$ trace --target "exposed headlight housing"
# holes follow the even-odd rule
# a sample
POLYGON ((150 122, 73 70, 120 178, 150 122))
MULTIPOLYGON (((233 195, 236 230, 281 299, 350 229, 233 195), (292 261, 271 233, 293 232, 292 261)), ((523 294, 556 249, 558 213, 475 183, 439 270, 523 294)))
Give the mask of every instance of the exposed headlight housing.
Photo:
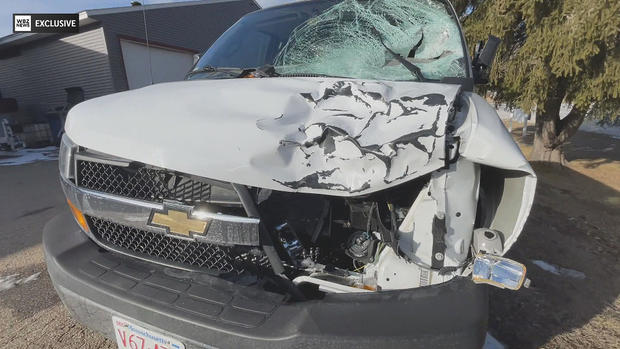
POLYGON ((521 263, 505 258, 488 254, 478 254, 474 259, 472 276, 472 280, 476 283, 480 283, 487 284, 501 288, 506 288, 512 290, 518 290, 522 286, 529 287, 529 281, 526 277, 526 267, 521 263))

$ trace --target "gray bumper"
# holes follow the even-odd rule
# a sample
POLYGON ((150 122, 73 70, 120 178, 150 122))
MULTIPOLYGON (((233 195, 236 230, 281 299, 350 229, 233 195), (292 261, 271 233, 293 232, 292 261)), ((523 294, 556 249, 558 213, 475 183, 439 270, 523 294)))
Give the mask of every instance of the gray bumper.
POLYGON ((407 347, 434 348, 481 348, 485 338, 488 306, 486 288, 461 277, 440 285, 411 290, 391 291, 367 294, 328 294, 322 300, 293 303, 287 303, 283 296, 237 285, 200 273, 182 271, 136 260, 102 250, 81 232, 69 214, 63 214, 50 221, 44 229, 43 241, 49 272, 55 287, 63 302, 80 322, 114 339, 111 316, 115 315, 134 321, 138 324, 181 340, 189 348, 207 347, 230 348, 253 348, 304 347, 339 348, 346 347, 367 348, 407 347))

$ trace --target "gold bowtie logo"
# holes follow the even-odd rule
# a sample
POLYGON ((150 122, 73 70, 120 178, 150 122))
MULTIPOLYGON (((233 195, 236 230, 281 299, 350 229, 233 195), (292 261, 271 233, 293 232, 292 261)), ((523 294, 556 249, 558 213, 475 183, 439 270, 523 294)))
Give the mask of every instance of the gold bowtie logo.
POLYGON ((191 217, 191 208, 184 210, 178 210, 164 207, 164 211, 153 211, 149 220, 148 225, 165 228, 168 233, 181 235, 187 237, 191 237, 192 234, 204 235, 209 225, 209 221, 199 219, 191 217))

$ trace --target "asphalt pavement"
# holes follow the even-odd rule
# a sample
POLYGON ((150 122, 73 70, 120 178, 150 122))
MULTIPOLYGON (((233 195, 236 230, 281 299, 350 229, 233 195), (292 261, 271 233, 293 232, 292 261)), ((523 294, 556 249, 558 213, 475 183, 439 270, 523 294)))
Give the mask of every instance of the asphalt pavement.
POLYGON ((42 246, 42 231, 46 222, 56 215, 68 209, 59 184, 57 161, 40 161, 16 166, 0 166, 0 348, 114 348, 115 344, 73 320, 57 295, 47 273, 42 246))

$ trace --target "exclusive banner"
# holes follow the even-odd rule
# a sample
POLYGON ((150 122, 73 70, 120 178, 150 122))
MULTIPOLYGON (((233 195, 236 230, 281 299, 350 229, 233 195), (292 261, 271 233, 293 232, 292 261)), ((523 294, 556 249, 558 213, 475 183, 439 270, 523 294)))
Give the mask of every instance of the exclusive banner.
POLYGON ((79 15, 77 14, 13 14, 14 23, 13 32, 18 33, 28 32, 35 33, 79 33, 79 15))

